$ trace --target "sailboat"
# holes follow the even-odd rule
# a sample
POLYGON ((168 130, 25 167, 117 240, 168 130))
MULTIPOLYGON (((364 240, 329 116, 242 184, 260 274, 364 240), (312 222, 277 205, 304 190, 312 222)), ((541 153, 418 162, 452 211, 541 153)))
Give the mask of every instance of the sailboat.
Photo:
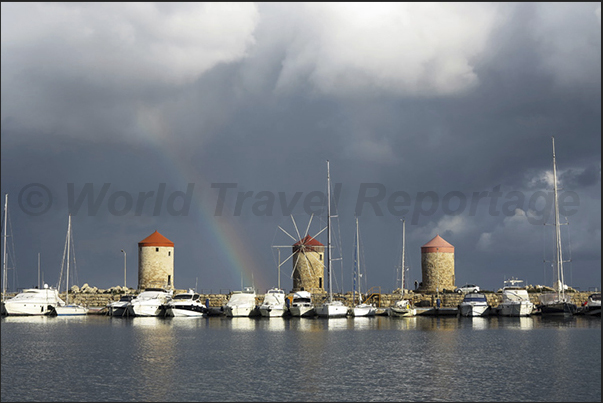
POLYGON ((402 220, 402 242, 401 265, 401 270, 402 274, 401 279, 400 295, 400 299, 394 302, 394 305, 390 307, 389 311, 389 315, 395 317, 408 317, 416 315, 416 309, 411 306, 411 302, 407 299, 402 298, 404 294, 405 262, 405 220, 402 220))
POLYGON ((66 253, 64 261, 66 264, 66 290, 65 305, 58 305, 54 307, 55 312, 57 316, 75 316, 86 315, 88 312, 88 308, 83 306, 79 304, 69 304, 69 277, 70 271, 71 249, 72 234, 71 231, 71 214, 69 214, 67 235, 66 240, 66 253))
POLYGON ((4 222, 3 229, 4 227, 3 242, 3 261, 2 284, 2 294, 1 307, 0 314, 3 316, 8 314, 5 307, 6 291, 7 273, 6 259, 7 253, 6 249, 7 231, 7 216, 8 210, 7 212, 8 202, 8 194, 5 195, 4 216, 4 222))
POLYGON ((330 178, 330 171, 329 162, 327 159, 327 252, 328 256, 327 261, 327 268, 329 284, 329 288, 328 301, 320 305, 315 308, 316 314, 320 317, 332 318, 341 317, 346 317, 348 309, 341 301, 334 301, 333 298, 332 288, 331 251, 331 208, 330 193, 331 189, 330 178))
POLYGON ((373 305, 362 302, 362 295, 360 291, 360 278, 363 276, 360 272, 359 230, 358 223, 358 217, 356 217, 356 243, 354 253, 354 261, 355 265, 354 276, 354 283, 353 298, 355 298, 356 292, 358 292, 358 300, 358 304, 351 308, 350 311, 351 315, 355 317, 360 317, 375 316, 376 312, 376 309, 373 305), (358 291, 356 289, 356 284, 358 284, 358 291))
POLYGON ((551 293, 543 293, 540 297, 540 311, 542 315, 571 315, 575 314, 577 310, 577 306, 571 302, 571 298, 565 294, 566 285, 564 279, 563 262, 559 216, 557 178, 554 137, 552 137, 553 157, 554 208, 555 244, 556 251, 554 265, 556 269, 554 287, 555 292, 551 293))
POLYGON ((41 289, 40 287, 24 289, 12 298, 6 299, 7 271, 7 253, 6 244, 7 236, 8 194, 5 195, 4 218, 4 224, 3 263, 2 286, 2 315, 17 316, 47 315, 54 311, 55 307, 65 303, 60 298, 57 289, 49 287, 46 283, 41 289))

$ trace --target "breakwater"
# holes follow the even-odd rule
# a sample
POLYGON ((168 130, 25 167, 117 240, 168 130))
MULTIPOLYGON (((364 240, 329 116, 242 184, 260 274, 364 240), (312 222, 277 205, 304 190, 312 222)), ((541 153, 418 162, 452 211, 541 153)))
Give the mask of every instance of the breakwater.
MULTIPOLYGON (((69 302, 81 304, 90 308, 101 308, 112 302, 117 301, 125 294, 137 294, 137 290, 129 289, 119 289, 101 290, 93 288, 84 288, 79 291, 69 293, 69 302)), ((416 307, 436 307, 438 297, 440 301, 440 306, 446 308, 455 308, 462 302, 463 294, 454 293, 426 294, 409 291, 404 294, 404 298, 410 300, 416 307)), ((362 298, 378 307, 388 307, 401 297, 400 293, 369 293, 362 298)), ((219 307, 224 305, 230 297, 230 293, 200 293, 202 301, 208 301, 210 307, 219 307)), ((357 303, 357 296, 354 301, 351 291, 345 294, 334 293, 332 297, 350 307, 357 303)), ((592 292, 576 292, 565 293, 571 297, 572 302, 578 306, 584 303, 592 292)), ((502 294, 498 292, 483 292, 487 299, 490 306, 497 307, 502 301, 502 294)), ((313 304, 319 304, 327 298, 328 293, 313 293, 313 304)), ((529 292, 530 300, 536 305, 540 303, 540 292, 529 292)), ((264 294, 257 294, 255 303, 261 304, 264 298, 264 294)), ((187 290, 175 290, 174 295, 185 291, 187 290)), ((61 292, 60 297, 65 300, 66 294, 61 292)), ((290 299, 293 294, 289 294, 290 299)))

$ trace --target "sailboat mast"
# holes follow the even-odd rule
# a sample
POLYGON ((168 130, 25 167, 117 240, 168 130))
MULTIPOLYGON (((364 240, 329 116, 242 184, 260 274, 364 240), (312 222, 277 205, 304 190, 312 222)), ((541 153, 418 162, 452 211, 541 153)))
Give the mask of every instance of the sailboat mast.
POLYGON ((7 237, 7 214, 8 194, 5 194, 4 217, 4 222, 3 245, 3 260, 2 295, 2 301, 5 301, 6 290, 7 274, 7 265, 6 261, 7 255, 6 249, 7 237))
POLYGON ((557 273, 557 279, 560 284, 558 284, 559 288, 556 292, 564 298, 564 291, 565 285, 563 273, 563 266, 562 251, 560 227, 559 216, 558 198, 557 177, 556 163, 555 150, 554 137, 552 137, 553 159, 553 171, 554 193, 554 210, 555 216, 554 220, 556 243, 556 254, 555 261, 557 273))
MULTIPOLYGON (((356 275, 356 279, 359 298, 359 304, 363 303, 362 302, 362 298, 360 290, 360 259, 359 240, 359 236, 358 217, 356 217, 356 246, 355 251, 356 275)), ((355 288, 354 293, 356 290, 356 285, 355 283, 355 288)))
POLYGON ((67 237, 67 251, 66 258, 67 256, 66 267, 66 304, 69 304, 69 272, 70 252, 71 230, 71 215, 69 214, 68 224, 67 237))
POLYGON ((401 278, 401 291, 402 297, 404 293, 404 289, 405 267, 405 221, 406 220, 402 219, 402 248, 401 265, 401 269, 402 273, 401 278))
POLYGON ((330 167, 328 159, 327 161, 327 252, 328 256, 327 261, 327 266, 329 285, 329 302, 332 302, 332 290, 331 267, 331 232, 330 225, 331 227, 330 194, 330 167))

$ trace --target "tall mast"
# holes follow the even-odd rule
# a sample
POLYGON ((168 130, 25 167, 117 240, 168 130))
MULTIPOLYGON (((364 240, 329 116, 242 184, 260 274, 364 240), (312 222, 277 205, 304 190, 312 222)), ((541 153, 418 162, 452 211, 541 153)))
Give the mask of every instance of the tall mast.
POLYGON ((68 224, 67 239, 67 252, 66 257, 67 255, 66 270, 66 304, 69 304, 69 270, 70 252, 71 230, 71 214, 69 214, 68 224))
POLYGON ((556 243, 556 254, 555 261, 557 273, 557 281, 560 282, 557 292, 558 296, 564 297, 564 291, 565 285, 563 273, 563 263, 562 254, 561 237, 559 217, 558 197, 557 178, 556 163, 555 150, 554 137, 552 137, 553 159, 553 170, 554 192, 554 210, 555 216, 554 220, 556 243))
POLYGON ((7 212, 8 194, 5 194, 4 217, 3 252, 3 266, 2 289, 2 301, 6 300, 5 299, 6 292, 7 272, 6 260, 7 254, 6 250, 7 234, 7 212))
POLYGON ((401 265, 401 269, 402 273, 401 278, 401 294, 403 297, 404 293, 404 289, 405 265, 405 221, 406 220, 402 219, 402 248, 401 265))
POLYGON ((327 266, 329 285, 329 302, 332 302, 332 290, 331 267, 331 232, 330 225, 331 221, 330 202, 330 167, 328 159, 327 161, 327 252, 328 256, 327 261, 327 266))
POLYGON ((359 235, 358 218, 356 215, 356 240, 355 257, 356 275, 355 277, 354 292, 356 292, 356 281, 358 285, 359 286, 357 286, 359 298, 359 304, 363 303, 362 302, 362 298, 360 290, 360 260, 359 239, 359 235))

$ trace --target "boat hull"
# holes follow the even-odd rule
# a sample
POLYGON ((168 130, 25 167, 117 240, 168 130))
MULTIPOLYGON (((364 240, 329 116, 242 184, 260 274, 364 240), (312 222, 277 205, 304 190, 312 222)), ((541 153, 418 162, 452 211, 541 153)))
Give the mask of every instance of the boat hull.
POLYGON ((174 307, 168 307, 166 310, 165 316, 170 317, 201 317, 205 316, 204 310, 199 308, 195 306, 191 309, 192 308, 174 307))
POLYGON ((577 305, 567 302, 554 302, 547 304, 541 304, 540 309, 541 315, 546 316, 569 316, 574 315, 577 311, 577 305))
POLYGON ((253 317, 259 315, 259 311, 257 307, 245 306, 224 306, 224 312, 225 316, 230 317, 253 317))
POLYGON ((534 309, 534 304, 526 301, 520 302, 504 302, 500 304, 498 308, 498 312, 499 316, 519 317, 520 316, 529 316, 533 313, 534 309))
POLYGON ((130 316, 149 317, 163 316, 162 304, 159 303, 155 304, 141 304, 135 303, 137 304, 128 304, 127 311, 126 315, 130 316))
POLYGON ((314 306, 304 306, 292 305, 289 309, 291 316, 296 317, 312 317, 316 315, 316 314, 314 306))
POLYGON ((319 317, 328 318, 337 318, 346 317, 348 312, 348 308, 342 304, 327 303, 323 305, 316 307, 316 313, 319 317))
POLYGON ((459 315, 466 317, 474 317, 489 316, 489 306, 480 304, 462 304, 462 302, 459 306, 459 315))
POLYGON ((82 316, 88 314, 88 308, 80 305, 65 305, 63 306, 58 306, 54 307, 54 309, 56 316, 82 316))
POLYGON ((351 316, 358 317, 368 317, 375 316, 376 312, 376 308, 372 306, 368 305, 366 306, 359 306, 353 307, 350 311, 351 316))
POLYGON ((286 308, 280 307, 271 307, 263 308, 265 307, 260 307, 259 309, 261 316, 266 317, 284 317, 287 312, 286 308))
POLYGON ((412 308, 402 308, 390 307, 389 312, 389 316, 394 317, 409 317, 416 316, 416 309, 412 308))
POLYGON ((54 307, 53 305, 49 305, 44 303, 40 304, 10 303, 6 302, 4 305, 4 309, 5 315, 14 316, 40 316, 49 315, 53 311, 54 307))

